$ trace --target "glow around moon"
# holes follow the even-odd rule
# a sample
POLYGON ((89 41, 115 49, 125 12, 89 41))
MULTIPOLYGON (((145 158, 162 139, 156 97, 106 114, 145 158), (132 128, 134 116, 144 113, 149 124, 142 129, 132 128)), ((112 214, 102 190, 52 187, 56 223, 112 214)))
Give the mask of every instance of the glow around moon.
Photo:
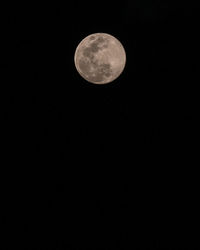
POLYGON ((77 70, 82 77, 89 82, 97 84, 106 84, 114 80, 119 77, 119 75, 123 72, 126 62, 126 54, 124 49, 122 45, 119 40, 112 36, 108 34, 104 33, 95 33, 88 36, 81 41, 76 49, 75 53, 74 58, 75 65, 77 70))

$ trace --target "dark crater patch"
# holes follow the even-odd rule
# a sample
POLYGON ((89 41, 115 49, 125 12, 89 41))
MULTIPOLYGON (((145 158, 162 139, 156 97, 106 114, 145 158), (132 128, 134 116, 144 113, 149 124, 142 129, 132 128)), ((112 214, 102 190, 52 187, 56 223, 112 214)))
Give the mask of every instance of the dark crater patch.
POLYGON ((99 72, 107 77, 111 76, 112 72, 112 70, 110 64, 103 64, 99 66, 99 72))
POLYGON ((96 41, 99 43, 105 42, 105 39, 102 37, 98 37, 96 41))
MULTIPOLYGON (((90 46, 86 47, 83 52, 83 55, 91 59, 95 58, 94 57, 93 54, 98 52, 100 49, 99 45, 103 43, 104 43, 102 47, 102 48, 106 48, 107 46, 106 40, 104 38, 100 37, 98 37, 95 41, 90 44, 90 46)), ((92 40, 94 39, 91 39, 92 37, 89 38, 92 40)))
POLYGON ((108 39, 107 38, 99 37, 96 41, 99 45, 100 43, 102 48, 107 48, 108 46, 108 39), (103 46, 102 44, 103 42, 103 46))
POLYGON ((90 47, 91 51, 91 52, 95 53, 99 50, 98 43, 94 42, 93 42, 90 47))
POLYGON ((100 65, 96 68, 95 75, 90 75, 92 76, 88 77, 89 80, 95 82, 102 82, 105 78, 106 77, 110 77, 112 74, 112 70, 110 64, 104 64, 100 65))
POLYGON ((79 66, 80 70, 86 74, 89 74, 90 67, 88 63, 83 59, 80 59, 79 62, 79 66))
POLYGON ((86 47, 83 51, 83 56, 84 56, 90 59, 91 60, 95 59, 94 58, 94 53, 96 53, 99 49, 97 45, 93 43, 94 44, 92 44, 88 47, 86 47))
POLYGON ((86 57, 90 57, 91 55, 91 51, 90 47, 86 47, 83 51, 83 55, 86 57))
POLYGON ((95 36, 91 36, 90 39, 91 40, 95 40, 95 36))

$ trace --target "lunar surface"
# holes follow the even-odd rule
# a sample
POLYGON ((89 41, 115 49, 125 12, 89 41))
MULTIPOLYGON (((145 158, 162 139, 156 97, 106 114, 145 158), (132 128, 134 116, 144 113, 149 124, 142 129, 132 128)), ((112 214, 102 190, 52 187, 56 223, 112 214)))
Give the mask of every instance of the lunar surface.
POLYGON ((122 45, 119 40, 112 36, 108 34, 104 33, 95 33, 88 36, 81 41, 76 49, 74 57, 75 65, 77 70, 82 77, 89 82, 96 84, 106 84, 114 80, 119 77, 119 76, 123 71, 125 66, 126 60, 126 54, 124 49, 122 45))

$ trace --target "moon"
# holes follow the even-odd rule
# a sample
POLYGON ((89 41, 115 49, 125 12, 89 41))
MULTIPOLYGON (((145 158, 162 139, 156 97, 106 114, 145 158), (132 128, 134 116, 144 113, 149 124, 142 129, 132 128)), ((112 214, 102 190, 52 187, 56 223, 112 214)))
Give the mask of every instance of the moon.
POLYGON ((113 36, 109 34, 105 33, 96 33, 89 35, 82 40, 78 45, 75 52, 74 58, 75 66, 79 74, 86 80, 91 83, 98 84, 106 84, 111 82, 118 78, 124 70, 126 62, 126 54, 123 46, 119 40, 113 36))

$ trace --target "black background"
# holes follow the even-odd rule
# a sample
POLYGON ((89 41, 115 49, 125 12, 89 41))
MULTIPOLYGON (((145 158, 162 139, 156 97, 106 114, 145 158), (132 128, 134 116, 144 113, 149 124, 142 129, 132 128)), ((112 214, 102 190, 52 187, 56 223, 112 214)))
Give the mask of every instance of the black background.
POLYGON ((3 249, 13 249, 13 245, 22 249, 192 249, 199 248, 198 164, 197 160, 198 144, 198 115, 197 109, 198 99, 199 69, 198 8, 190 2, 136 0, 127 2, 74 2, 47 4, 16 3, 8 7, 1 7, 2 40, 1 67, 1 91, 3 126, 2 133, 2 203, 3 249), (111 34, 120 40, 126 50, 127 60, 125 69, 118 79, 107 85, 94 85, 81 78, 74 67, 74 52, 80 41, 90 33, 103 32, 111 34))

